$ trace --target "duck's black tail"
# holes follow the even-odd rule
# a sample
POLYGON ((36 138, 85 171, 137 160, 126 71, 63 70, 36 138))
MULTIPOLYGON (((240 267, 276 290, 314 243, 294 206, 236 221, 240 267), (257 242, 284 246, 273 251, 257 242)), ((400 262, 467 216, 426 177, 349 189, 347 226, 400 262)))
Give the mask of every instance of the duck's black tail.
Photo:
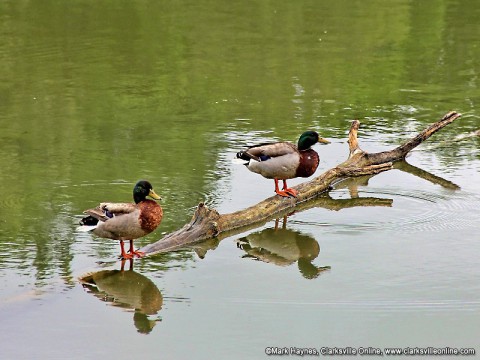
POLYGON ((82 227, 83 225, 87 226, 93 226, 97 225, 99 220, 96 218, 90 215, 83 218, 79 221, 79 223, 82 227))
POLYGON ((246 161, 250 161, 251 159, 251 158, 248 153, 244 151, 241 151, 236 154, 236 158, 241 159, 246 161))
MULTIPOLYGON (((263 161, 265 160, 260 157, 258 157, 252 154, 247 151, 241 151, 236 154, 236 158, 244 160, 249 162, 251 160, 259 161, 263 161)), ((269 158, 268 155, 267 157, 269 158)))

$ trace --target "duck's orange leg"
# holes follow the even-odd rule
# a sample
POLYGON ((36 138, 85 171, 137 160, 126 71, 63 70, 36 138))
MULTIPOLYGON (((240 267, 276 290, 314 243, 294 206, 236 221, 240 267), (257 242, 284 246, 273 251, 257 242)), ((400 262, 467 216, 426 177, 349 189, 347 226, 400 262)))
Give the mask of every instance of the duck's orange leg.
POLYGON ((278 183, 278 179, 274 179, 275 185, 275 193, 283 197, 289 197, 290 195, 289 193, 285 191, 281 191, 279 188, 278 183))
POLYGON ((298 191, 294 190, 296 189, 288 188, 287 185, 286 180, 283 180, 283 191, 288 194, 294 197, 297 197, 298 195, 298 191))
POLYGON ((133 240, 130 240, 130 246, 129 255, 133 258, 134 256, 138 256, 136 257, 140 258, 146 255, 145 254, 144 252, 134 250, 133 240))
POLYGON ((120 258, 120 259, 124 260, 128 259, 132 259, 133 257, 133 255, 126 252, 124 248, 124 244, 123 240, 120 240, 121 253, 120 258))

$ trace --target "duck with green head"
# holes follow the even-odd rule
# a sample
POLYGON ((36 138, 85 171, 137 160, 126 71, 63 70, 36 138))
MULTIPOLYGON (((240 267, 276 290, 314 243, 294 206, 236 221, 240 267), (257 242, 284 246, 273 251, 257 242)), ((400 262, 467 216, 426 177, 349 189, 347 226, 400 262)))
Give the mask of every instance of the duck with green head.
POLYGON ((320 137, 318 133, 314 131, 306 131, 300 137, 297 145, 287 142, 282 142, 266 143, 252 146, 236 154, 235 162, 244 164, 251 171, 259 174, 266 178, 275 180, 275 193, 281 196, 286 197, 291 196, 296 197, 298 194, 296 190, 287 187, 286 180, 299 177, 309 177, 315 172, 319 164, 319 157, 316 151, 310 148, 317 143, 329 144, 329 141, 320 137), (283 180, 283 189, 279 190, 278 180, 283 180))
POLYGON ((136 256, 141 258, 145 254, 134 250, 133 241, 150 233, 157 228, 161 221, 163 216, 163 212, 161 206, 155 201, 145 198, 148 196, 156 200, 161 200, 160 196, 155 193, 151 184, 148 181, 142 180, 137 182, 133 190, 134 203, 116 203, 104 202, 95 208, 84 211, 88 216, 81 219, 78 231, 91 232, 99 237, 112 239, 120 241, 122 259, 130 259, 136 256), (124 248, 124 240, 130 241, 130 248, 128 254, 124 248))

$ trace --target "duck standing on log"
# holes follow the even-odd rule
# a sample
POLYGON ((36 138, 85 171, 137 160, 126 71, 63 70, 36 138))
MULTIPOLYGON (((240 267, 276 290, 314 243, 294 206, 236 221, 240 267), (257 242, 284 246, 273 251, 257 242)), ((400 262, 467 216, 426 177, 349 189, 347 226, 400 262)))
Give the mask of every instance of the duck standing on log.
POLYGON ((266 178, 275 180, 275 193, 281 196, 286 197, 291 196, 296 197, 298 194, 296 190, 288 187, 285 180, 300 177, 309 177, 315 172, 319 164, 319 157, 316 151, 310 148, 317 143, 328 144, 329 141, 320 137, 318 133, 314 131, 306 131, 300 137, 297 145, 287 142, 278 142, 255 145, 237 153, 234 162, 244 164, 251 171, 259 174, 266 178), (278 180, 283 180, 283 189, 279 190, 278 180))
POLYGON ((147 196, 160 201, 160 196, 156 194, 150 182, 143 180, 139 180, 136 184, 133 190, 134 203, 112 203, 106 202, 102 203, 97 207, 83 212, 88 215, 79 221, 81 226, 77 228, 78 231, 91 232, 99 237, 112 239, 120 241, 122 259, 131 259, 136 256, 141 258, 145 254, 134 250, 133 240, 144 236, 150 233, 157 228, 161 221, 163 216, 163 210, 157 202, 146 198, 147 196), (124 248, 124 240, 130 240, 130 248, 128 254, 124 248))

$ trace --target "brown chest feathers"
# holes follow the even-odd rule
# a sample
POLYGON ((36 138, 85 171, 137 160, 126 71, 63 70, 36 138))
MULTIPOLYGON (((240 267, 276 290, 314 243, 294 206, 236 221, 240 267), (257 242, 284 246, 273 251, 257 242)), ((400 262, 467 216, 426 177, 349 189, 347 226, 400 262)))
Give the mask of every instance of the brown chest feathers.
POLYGON ((139 221, 141 227, 147 234, 156 229, 161 222, 163 215, 163 211, 159 204, 152 200, 145 200, 138 204, 140 211, 139 221))
POLYGON ((312 149, 307 149, 309 150, 300 151, 300 162, 296 172, 296 177, 308 177, 314 174, 319 164, 319 157, 317 153, 312 149))

